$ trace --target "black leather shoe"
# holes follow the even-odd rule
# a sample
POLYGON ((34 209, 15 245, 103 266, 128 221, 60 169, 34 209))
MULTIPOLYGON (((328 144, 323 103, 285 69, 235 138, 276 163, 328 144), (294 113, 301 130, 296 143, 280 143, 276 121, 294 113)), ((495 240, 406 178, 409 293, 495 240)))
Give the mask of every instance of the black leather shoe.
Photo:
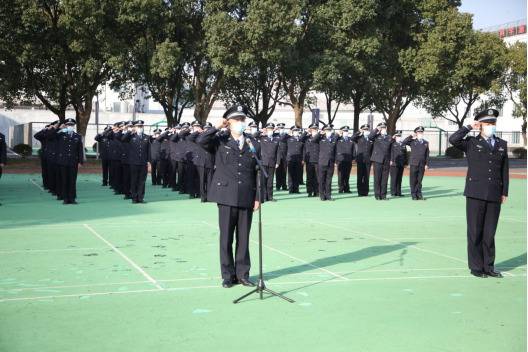
POLYGON ((487 276, 484 272, 475 270, 471 270, 471 275, 475 276, 476 277, 483 278, 487 278, 487 276))
POLYGON ((75 201, 70 201, 69 204, 75 205, 79 204, 75 201))
POLYGON ((503 276, 500 271, 491 270, 493 271, 486 272, 484 273, 488 276, 496 278, 503 278, 503 276))
POLYGON ((239 283, 243 285, 244 286, 253 287, 256 285, 248 279, 238 279, 239 283))
POLYGON ((233 283, 231 279, 224 279, 222 283, 222 287, 225 288, 231 288, 233 285, 233 283))

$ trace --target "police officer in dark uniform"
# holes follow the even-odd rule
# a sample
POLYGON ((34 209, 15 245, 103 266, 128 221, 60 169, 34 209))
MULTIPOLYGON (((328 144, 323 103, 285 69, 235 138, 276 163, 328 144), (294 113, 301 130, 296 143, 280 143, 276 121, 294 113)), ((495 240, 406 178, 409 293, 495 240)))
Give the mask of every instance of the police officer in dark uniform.
MULTIPOLYGON (((57 197, 57 200, 63 200, 61 193, 61 189, 60 174, 59 169, 56 162, 57 161, 58 147, 58 142, 56 138, 56 133, 59 128, 60 122, 58 119, 50 124, 49 128, 45 134, 47 157, 47 161, 46 163, 47 167, 48 189, 49 193, 57 197)), ((63 128, 66 126, 62 126, 63 128)))
POLYGON ((308 128, 308 137, 305 142, 304 151, 304 159, 306 167, 306 189, 309 197, 314 197, 319 195, 318 171, 319 151, 319 143, 317 139, 319 132, 319 128, 317 124, 311 124, 308 128))
POLYGON ((173 190, 177 191, 181 194, 187 193, 188 185, 187 187, 186 172, 186 149, 187 149, 185 137, 190 133, 190 124, 186 122, 180 125, 175 129, 173 134, 169 140, 174 143, 173 146, 173 157, 176 162, 172 164, 175 169, 177 181, 175 188, 173 186, 173 190))
POLYGON ((370 133, 369 138, 373 143, 373 147, 371 157, 371 162, 373 163, 374 175, 374 184, 375 198, 378 200, 387 200, 387 189, 390 165, 390 158, 391 146, 393 141, 392 137, 388 135, 387 128, 385 123, 381 123, 370 133))
POLYGON ((63 199, 63 204, 77 204, 76 199, 76 184, 78 168, 84 161, 84 150, 82 136, 78 134, 73 130, 76 123, 75 119, 69 118, 65 120, 65 128, 57 129, 55 133, 55 138, 57 142, 57 151, 58 149, 56 160, 59 169, 61 184, 59 185, 61 188, 61 196, 63 199))
POLYGON ((287 152, 288 148, 287 143, 287 134, 284 123, 277 123, 277 129, 279 136, 279 151, 277 163, 278 165, 276 172, 276 190, 287 190, 287 152))
POLYGON ((350 129, 349 126, 342 126, 338 132, 339 136, 337 140, 336 151, 336 158, 338 174, 338 185, 339 193, 351 193, 350 188, 349 180, 352 166, 352 162, 354 158, 355 144, 352 140, 349 134, 350 129))
MULTIPOLYGON (((198 171, 199 181, 199 191, 201 202, 207 202, 207 193, 212 179, 214 166, 214 157, 212 153, 202 148, 200 145, 196 144, 195 152, 193 156, 193 161, 196 166, 198 171)), ((201 128, 193 133, 196 137, 192 139, 196 143, 197 138, 206 131, 213 127, 210 122, 206 122, 202 130, 201 128)))
POLYGON ((161 164, 160 159, 161 161, 161 146, 162 142, 157 139, 161 133, 160 129, 157 128, 153 130, 153 133, 150 139, 151 146, 150 147, 150 153, 151 177, 152 185, 161 185, 162 181, 161 164))
POLYGON ((127 146, 127 153, 130 176, 130 198, 132 199, 132 203, 146 203, 144 200, 145 186, 148 170, 148 164, 150 160, 151 153, 150 148, 150 136, 144 133, 144 121, 139 120, 133 123, 133 128, 124 133, 121 139, 127 146))
POLYGON ((280 139, 278 134, 275 131, 275 126, 272 122, 265 125, 265 134, 257 134, 257 141, 259 141, 261 147, 262 161, 263 166, 268 176, 266 180, 266 192, 264 200, 269 201, 274 201, 273 192, 274 185, 273 185, 275 170, 279 166, 277 161, 280 153, 279 148, 280 139))
POLYGON ((357 188, 359 197, 368 196, 369 190, 369 181, 371 166, 371 157, 373 142, 368 138, 370 133, 370 127, 367 123, 360 127, 360 131, 354 134, 352 138, 356 145, 357 155, 356 159, 357 167, 357 188))
MULTIPOLYGON (((49 190, 48 169, 47 170, 48 148, 47 137, 46 135, 51 125, 49 123, 41 130, 37 132, 33 137, 40 142, 41 146, 40 152, 41 170, 41 174, 43 186, 44 189, 49 190)), ((4 140, 5 142, 5 137, 4 140)))
POLYGON ((422 182, 425 171, 428 167, 429 161, 429 143, 423 137, 424 127, 420 126, 414 129, 414 134, 407 137, 403 142, 404 145, 408 145, 411 149, 409 165, 410 165, 410 186, 412 198, 414 200, 425 200, 422 194, 422 182))
POLYGON ((122 169, 121 165, 122 151, 121 143, 118 139, 121 130, 124 126, 124 122, 116 122, 112 127, 112 129, 105 132, 105 134, 109 141, 110 176, 109 177, 110 186, 113 190, 115 194, 122 194, 122 169))
POLYGON ((449 140, 452 145, 466 153, 468 168, 464 193, 466 202, 468 265, 472 275, 482 278, 489 276, 501 278, 502 274, 494 269, 495 253, 495 235, 502 203, 506 201, 508 195, 509 181, 509 167, 507 142, 495 136, 495 126, 499 112, 494 109, 489 109, 476 114, 474 124, 463 127, 453 134, 449 140), (480 130, 479 136, 474 137, 466 135, 473 129, 480 130))
POLYGON ((131 186, 131 175, 130 166, 129 151, 130 145, 124 139, 127 131, 131 133, 135 131, 134 125, 134 121, 129 120, 125 123, 125 127, 119 136, 119 140, 121 147, 122 155, 121 159, 122 175, 122 188, 125 200, 132 199, 131 186))
POLYGON ((232 287, 235 283, 240 283, 246 286, 255 286, 249 279, 250 262, 249 247, 249 240, 253 211, 258 209, 260 204, 256 199, 256 164, 255 155, 260 156, 260 145, 250 135, 244 134, 247 111, 245 107, 239 105, 229 108, 223 116, 224 118, 215 128, 211 128, 199 136, 197 143, 207 150, 215 155, 215 171, 208 194, 208 200, 218 204, 219 213, 221 274, 223 279, 223 287, 232 287), (235 232, 237 240, 235 258, 233 259, 232 245, 235 232), (220 131, 228 127, 230 131, 220 131))
POLYGON ((156 138, 160 144, 160 151, 159 170, 159 174, 161 178, 162 182, 162 188, 168 188, 170 183, 170 170, 171 170, 169 157, 170 149, 170 141, 164 137, 164 133, 168 133, 169 128, 168 127, 156 138))
POLYGON ((324 127, 324 136, 320 134, 316 137, 315 141, 318 141, 319 145, 318 173, 319 189, 319 196, 322 201, 333 201, 331 194, 332 179, 334 172, 335 164, 337 137, 333 135, 333 125, 328 125, 324 127))
POLYGON ((200 197, 200 181, 197 167, 196 162, 198 161, 197 157, 198 155, 197 149, 199 148, 195 142, 196 138, 203 130, 202 126, 197 120, 193 121, 189 130, 189 133, 184 136, 185 142, 185 155, 186 171, 184 175, 185 179, 186 191, 191 199, 200 197))
POLYGON ((294 194, 299 193, 299 186, 301 182, 302 174, 301 170, 303 166, 303 154, 304 140, 307 139, 307 134, 301 134, 301 129, 293 125, 290 129, 290 134, 285 137, 287 144, 287 158, 286 156, 288 175, 288 189, 290 194, 294 194))
POLYGON ((402 197, 401 188, 402 178, 404 170, 406 163, 406 146, 402 142, 402 131, 396 131, 393 137, 394 140, 391 147, 390 168, 391 192, 391 196, 398 197, 402 197))
POLYGON ((248 132, 249 134, 259 142, 259 139, 261 135, 261 133, 258 128, 258 124, 256 122, 252 121, 248 124, 247 128, 249 129, 248 132))
POLYGON ((102 174, 102 186, 107 186, 109 181, 109 171, 111 162, 110 157, 110 139, 104 134, 112 128, 110 126, 106 126, 102 133, 98 133, 95 137, 95 139, 98 143, 98 150, 99 156, 101 160, 102 174))

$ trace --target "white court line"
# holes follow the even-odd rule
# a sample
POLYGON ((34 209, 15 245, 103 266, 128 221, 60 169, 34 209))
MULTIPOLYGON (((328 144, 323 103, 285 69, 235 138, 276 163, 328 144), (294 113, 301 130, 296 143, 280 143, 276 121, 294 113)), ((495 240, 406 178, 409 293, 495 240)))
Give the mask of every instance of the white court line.
POLYGON ((0 250, 0 254, 7 254, 24 253, 45 252, 50 252, 71 251, 75 251, 96 250, 102 250, 107 248, 105 247, 96 247, 94 248, 74 248, 52 249, 35 249, 13 250, 0 250))
POLYGON ((8 291, 17 291, 38 290, 56 289, 73 288, 87 287, 100 286, 110 286, 121 285, 144 284, 149 284, 151 281, 130 281, 128 282, 102 283, 87 284, 73 285, 49 286, 42 286, 26 287, 0 288, 0 289, 8 291))
MULTIPOLYGON (((291 255, 279 250, 264 244, 262 246, 268 249, 295 260, 300 262, 304 264, 327 273, 335 277, 339 278, 343 280, 347 280, 349 279, 324 268, 322 268, 300 258, 295 257, 291 255)), ((203 223, 211 227, 216 229, 216 227, 212 225, 205 221, 203 221, 203 223)), ((252 243, 258 245, 258 242, 254 241, 255 240, 250 240, 252 243)))
POLYGON ((84 227, 90 231, 94 235, 109 246, 111 248, 124 259, 139 272, 159 290, 163 290, 163 287, 153 278, 145 271, 138 265, 129 258, 120 250, 111 243, 104 238, 93 229, 88 224, 84 224, 84 227))
MULTIPOLYGON (((300 281, 278 282, 269 281, 267 282, 269 286, 309 284, 327 284, 348 282, 346 283, 355 282, 389 280, 395 281, 400 280, 421 280, 434 279, 467 278, 475 278, 470 275, 446 275, 444 276, 425 276, 403 277, 364 278, 358 278, 346 280, 309 281, 300 281)), ((25 297, 0 299, 0 302, 42 300, 60 298, 95 296, 118 294, 120 294, 154 292, 160 292, 163 290, 151 289, 145 290, 114 291, 60 295, 53 295, 34 297, 25 297)), ((175 291, 197 289, 216 289, 223 288, 219 285, 208 285, 204 286, 194 286, 170 288, 165 289, 164 291, 175 291)), ((516 278, 524 277, 527 275, 521 275, 516 278)))
MULTIPOLYGON (((114 282, 106 283, 99 283, 75 285, 47 286, 21 287, 0 287, 0 290, 9 291, 43 290, 48 289, 73 288, 85 287, 102 286, 130 285, 139 284, 147 284, 151 281, 143 281, 114 282)), ((346 275, 348 274, 365 273, 372 273, 413 272, 436 271, 467 271, 467 268, 455 268, 420 268, 398 269, 385 269, 377 270, 379 269, 367 270, 353 270, 345 272, 340 271, 335 273, 346 275)), ((203 277, 187 278, 165 279, 159 279, 156 281, 166 283, 175 282, 190 281, 213 280, 221 280, 220 276, 216 277, 203 277)), ((308 272, 310 273, 292 273, 284 275, 271 275, 264 273, 265 278, 266 277, 274 278, 284 276, 319 276, 321 273, 308 272)), ((500 267, 500 269, 518 269, 521 271, 525 267, 500 267)), ((353 278, 348 280, 357 280, 353 278)))
MULTIPOLYGON (((383 241, 394 244, 402 244, 404 243, 385 238, 367 233, 363 232, 356 232, 344 227, 323 222, 317 221, 315 222, 324 226, 328 226, 349 231, 358 235, 362 235, 383 241)), ((467 261, 451 256, 445 254, 430 250, 419 247, 415 245, 410 245, 406 247, 415 249, 424 252, 436 255, 442 257, 450 259, 466 264, 467 261)), ((510 276, 516 276, 507 272, 506 272, 504 273, 510 276)))
POLYGON ((33 180, 35 179, 30 179, 31 183, 32 183, 37 187, 43 192, 45 192, 45 190, 39 185, 33 180))

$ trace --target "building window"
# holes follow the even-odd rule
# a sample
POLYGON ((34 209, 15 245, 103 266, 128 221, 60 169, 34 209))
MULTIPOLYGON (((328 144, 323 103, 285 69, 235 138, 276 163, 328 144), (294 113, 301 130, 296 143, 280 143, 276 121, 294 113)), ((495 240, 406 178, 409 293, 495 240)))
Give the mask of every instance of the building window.
POLYGON ((511 143, 514 144, 520 144, 520 137, 521 133, 519 132, 513 132, 512 135, 512 139, 511 143))

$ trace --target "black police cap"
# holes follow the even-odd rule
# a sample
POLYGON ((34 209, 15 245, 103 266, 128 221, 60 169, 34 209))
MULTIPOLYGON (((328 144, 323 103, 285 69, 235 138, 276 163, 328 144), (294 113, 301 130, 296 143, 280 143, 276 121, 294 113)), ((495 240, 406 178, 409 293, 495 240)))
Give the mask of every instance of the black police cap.
POLYGON ((76 120, 72 118, 69 118, 65 119, 65 124, 68 125, 74 125, 76 124, 76 120))
POLYGON ((416 133, 420 132, 424 132, 425 130, 426 129, 422 126, 419 126, 415 128, 414 131, 416 133))
POLYGON ((248 114, 248 110, 245 106, 238 104, 240 105, 235 105, 231 107, 224 113, 223 118, 230 120, 228 119, 246 118, 248 114))
POLYGON ((499 116, 499 111, 495 109, 488 109, 480 112, 475 116, 474 120, 480 122, 494 122, 496 121, 498 116, 499 116))
POLYGON ((368 124, 364 124, 359 128, 362 130, 368 130, 370 129, 370 125, 368 124))

